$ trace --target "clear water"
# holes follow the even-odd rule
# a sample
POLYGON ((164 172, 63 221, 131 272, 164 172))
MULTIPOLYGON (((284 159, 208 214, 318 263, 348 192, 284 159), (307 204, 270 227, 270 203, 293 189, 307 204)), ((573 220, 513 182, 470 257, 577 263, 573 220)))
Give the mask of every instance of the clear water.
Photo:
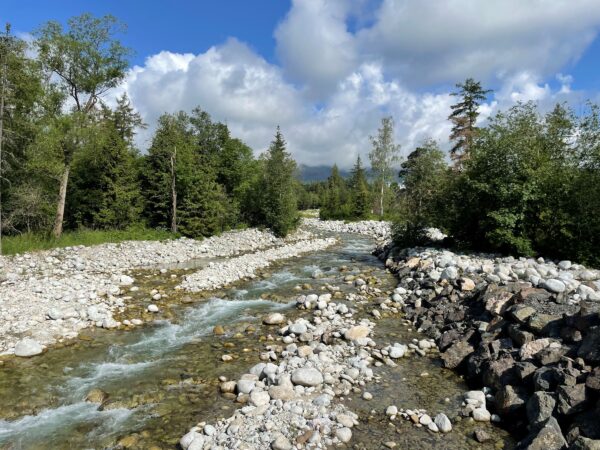
MULTIPOLYGON (((122 317, 152 317, 144 312, 150 290, 157 287, 169 295, 162 303, 158 320, 133 330, 87 330, 77 340, 32 359, 7 358, 0 370, 0 449, 98 449, 116 447, 119 443, 130 448, 176 448, 179 437, 197 422, 227 416, 239 405, 218 392, 218 377, 222 375, 234 379, 257 362, 269 334, 275 334, 275 328, 262 326, 260 318, 269 311, 282 311, 289 317, 302 315, 293 306, 298 293, 294 287, 310 283, 311 289, 304 292, 319 292, 326 283, 340 286, 344 292, 352 290, 342 280, 348 273, 378 276, 383 290, 394 288, 395 280, 370 253, 373 244, 369 239, 354 235, 345 235, 341 244, 325 251, 280 263, 262 279, 238 283, 232 288, 206 295, 189 296, 173 289, 187 269, 175 268, 166 274, 149 271, 136 273, 141 290, 133 295, 132 306, 122 317), (110 395, 103 407, 83 401, 91 389, 100 389, 110 395), (225 336, 213 336, 214 325, 225 326, 225 336), (226 363, 220 359, 223 354, 231 354, 235 361, 226 363), (316 280, 310 276, 318 268, 324 276, 316 280), (340 266, 346 266, 347 270, 340 273, 340 266)), ((368 387, 375 397, 370 403, 357 398, 342 400, 361 415, 361 425, 356 429, 353 444, 356 448, 380 448, 383 442, 394 440, 412 448, 462 448, 472 445, 472 426, 461 422, 456 432, 442 438, 407 424, 391 427, 381 413, 390 404, 408 408, 421 407, 449 411, 456 410, 460 395, 467 388, 458 376, 439 367, 434 359, 402 360, 397 368, 377 368, 376 373, 384 374, 385 383, 368 387), (431 376, 423 379, 417 375, 426 370, 431 376), (444 402, 444 397, 452 397, 451 406, 444 402)), ((382 344, 398 341, 405 342, 416 335, 400 325, 399 317, 384 318, 377 329, 376 340, 382 344)), ((488 425, 488 432, 494 436, 490 447, 511 446, 511 441, 503 431, 488 425)))

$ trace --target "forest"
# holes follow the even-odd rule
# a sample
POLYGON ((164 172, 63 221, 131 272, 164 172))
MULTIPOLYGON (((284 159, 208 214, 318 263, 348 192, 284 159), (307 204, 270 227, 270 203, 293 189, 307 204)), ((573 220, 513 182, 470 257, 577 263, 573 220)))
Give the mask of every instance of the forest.
POLYGON ((557 104, 550 112, 542 112, 535 103, 519 103, 479 123, 479 107, 490 91, 471 78, 457 84, 456 101, 450 113, 452 147, 448 153, 435 140, 427 139, 401 159, 401 146, 394 141, 394 118, 385 115, 371 139, 367 162, 358 156, 349 177, 343 177, 335 164, 327 181, 300 183, 297 166, 278 126, 268 150, 260 156, 199 106, 193 110, 161 115, 147 152, 136 148, 135 134, 146 125, 124 94, 112 105, 104 99, 125 80, 131 52, 118 41, 123 25, 112 16, 98 17, 87 14, 71 18, 66 28, 52 21, 38 29, 31 43, 14 36, 8 25, 0 41, 0 227, 6 254, 26 249, 19 245, 50 246, 67 236, 87 232, 106 233, 109 240, 179 236, 199 238, 246 226, 268 227, 283 237, 299 223, 299 209, 319 209, 321 219, 356 220, 373 219, 394 221, 396 241, 406 246, 428 244, 424 229, 435 226, 451 236, 445 243, 456 247, 520 255, 545 255, 598 264, 600 251, 600 109, 590 102, 583 113, 576 114, 567 104, 557 104))

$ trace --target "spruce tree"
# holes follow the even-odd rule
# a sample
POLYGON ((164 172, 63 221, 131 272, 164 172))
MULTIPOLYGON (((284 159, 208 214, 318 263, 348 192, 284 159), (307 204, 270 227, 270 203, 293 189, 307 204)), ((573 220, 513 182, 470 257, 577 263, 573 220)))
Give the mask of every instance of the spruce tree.
POLYGON ((359 155, 351 173, 351 177, 349 183, 351 191, 351 214, 353 218, 362 220, 368 218, 371 211, 371 195, 368 182, 365 171, 362 165, 361 159, 359 155))
POLYGON ((265 159, 262 180, 262 184, 259 188, 261 193, 261 204, 262 216, 267 227, 271 228, 274 233, 279 236, 285 236, 294 229, 299 221, 295 188, 295 178, 296 164, 286 149, 286 143, 278 125, 275 136, 268 150, 265 159))
POLYGON ((455 163, 455 167, 460 169, 469 157, 473 142, 477 132, 476 122, 479 115, 479 107, 482 101, 486 100, 486 95, 493 91, 483 89, 480 83, 471 78, 467 78, 464 83, 458 83, 456 86, 458 90, 450 95, 459 97, 459 101, 455 104, 451 106, 452 112, 449 118, 453 125, 450 138, 455 143, 451 150, 451 156, 455 163))

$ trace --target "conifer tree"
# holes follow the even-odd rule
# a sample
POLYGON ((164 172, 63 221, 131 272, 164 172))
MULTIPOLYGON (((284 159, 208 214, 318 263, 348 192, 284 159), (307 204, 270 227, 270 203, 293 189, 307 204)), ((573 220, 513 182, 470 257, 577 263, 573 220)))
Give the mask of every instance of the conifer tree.
POLYGON ((262 192, 261 199, 261 209, 265 224, 277 235, 284 236, 297 226, 298 220, 297 200, 295 190, 295 178, 296 164, 286 149, 286 143, 278 125, 275 136, 265 156, 263 173, 259 192, 262 192))
POLYGON ((355 164, 352 170, 349 183, 351 191, 351 214, 353 218, 360 219, 367 219, 371 211, 371 196, 368 181, 366 177, 365 169, 363 168, 360 156, 358 156, 355 164))
POLYGON ((459 97, 459 101, 455 104, 451 106, 452 112, 449 118, 453 125, 450 138, 455 143, 451 150, 451 156, 455 163, 455 167, 460 169, 469 157, 473 142, 477 132, 476 122, 479 115, 479 107, 482 101, 486 100, 486 95, 493 91, 483 89, 480 83, 471 78, 467 78, 464 83, 458 83, 456 86, 458 90, 450 95, 459 97))

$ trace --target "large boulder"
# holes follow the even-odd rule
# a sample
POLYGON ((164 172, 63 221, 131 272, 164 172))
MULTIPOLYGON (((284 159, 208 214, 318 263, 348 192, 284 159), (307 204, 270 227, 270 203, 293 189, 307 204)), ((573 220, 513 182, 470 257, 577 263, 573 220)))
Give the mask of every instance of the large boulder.
POLYGON ((500 413, 505 415, 517 413, 524 408, 527 401, 527 394, 526 389, 518 386, 505 385, 495 394, 495 401, 496 407, 500 413))
POLYGON ((14 351, 16 356, 23 357, 29 357, 41 354, 43 352, 43 348, 41 344, 35 340, 30 338, 25 338, 16 343, 14 351))
POLYGON ((562 385, 558 387, 556 391, 557 395, 557 410, 560 414, 571 415, 583 411, 587 403, 585 384, 581 383, 574 386, 568 386, 562 385))
POLYGON ((556 400, 552 394, 542 391, 537 391, 531 396, 527 402, 526 407, 527 416, 528 420, 531 425, 537 425, 543 423, 551 417, 556 404, 556 400))
POLYGON ((517 445, 517 449, 528 450, 561 450, 567 446, 567 443, 563 435, 559 425, 555 418, 551 416, 545 423, 533 428, 530 434, 522 441, 517 445))

